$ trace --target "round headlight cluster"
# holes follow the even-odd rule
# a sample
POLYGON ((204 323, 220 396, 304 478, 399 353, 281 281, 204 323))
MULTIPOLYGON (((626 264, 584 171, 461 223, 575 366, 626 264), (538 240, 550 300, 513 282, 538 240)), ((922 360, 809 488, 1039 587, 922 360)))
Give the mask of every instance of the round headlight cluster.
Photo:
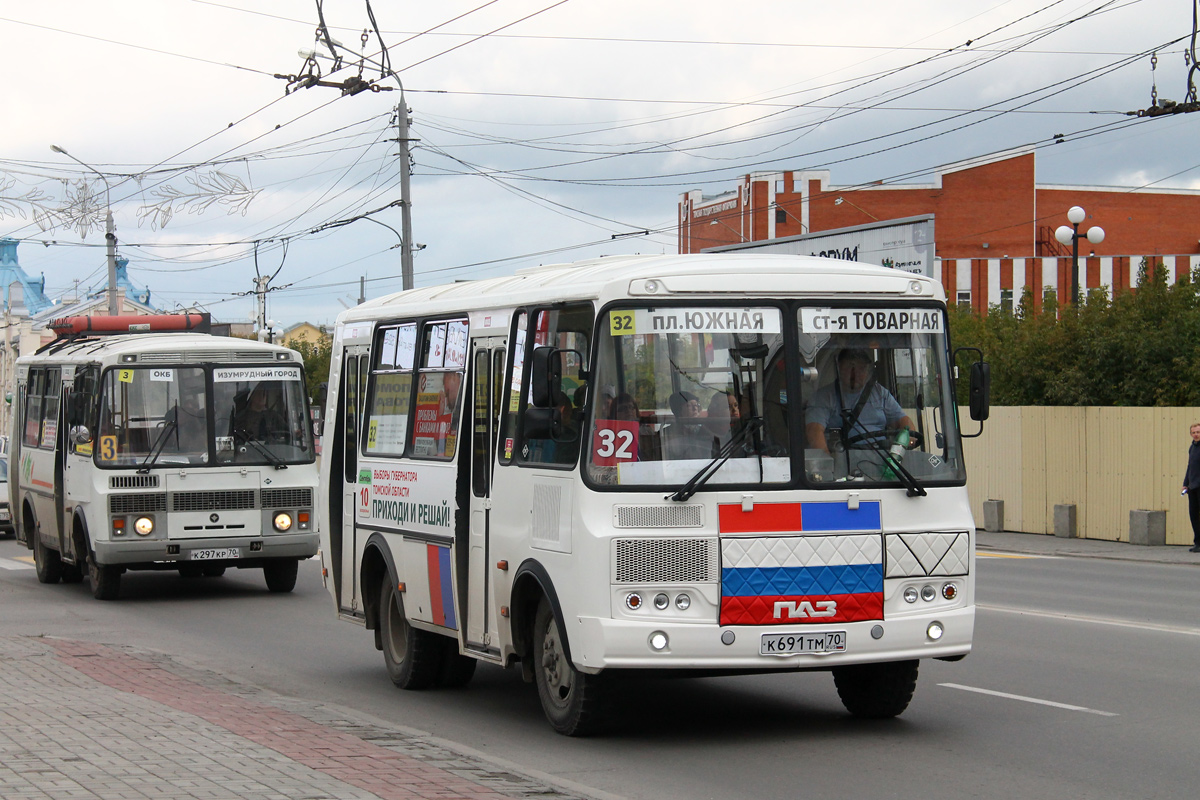
MULTIPOLYGON (((665 592, 657 592, 650 601, 656 611, 666 611, 670 608, 672 601, 670 596, 665 592)), ((626 595, 624 602, 627 609, 634 611, 640 610, 645 602, 640 592, 631 592, 626 595)), ((674 606, 680 611, 686 611, 691 606, 691 599, 689 593, 682 592, 674 597, 674 606)))
POLYGON ((136 533, 141 536, 147 536, 154 532, 154 522, 152 518, 148 517, 140 517, 135 521, 134 528, 136 533))
POLYGON ((273 523, 276 530, 282 532, 289 530, 292 526, 293 522, 291 515, 286 512, 279 512, 274 516, 273 523))

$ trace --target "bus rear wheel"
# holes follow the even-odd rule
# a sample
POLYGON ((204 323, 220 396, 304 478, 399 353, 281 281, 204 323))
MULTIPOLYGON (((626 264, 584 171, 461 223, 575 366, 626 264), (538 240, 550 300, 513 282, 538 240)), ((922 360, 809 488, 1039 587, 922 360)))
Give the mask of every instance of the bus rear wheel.
POLYGON ((406 619, 400 594, 388 579, 382 582, 380 594, 378 621, 383 654, 390 680, 399 688, 412 690, 428 688, 437 683, 441 675, 443 663, 444 645, 439 636, 410 626, 406 619))
POLYGON ((282 558, 269 561, 263 566, 264 579, 270 592, 281 593, 291 592, 295 586, 298 573, 298 560, 293 558, 282 558))
POLYGON ((543 710, 552 727, 558 732, 570 736, 585 736, 596 732, 601 726, 604 684, 602 676, 585 674, 576 670, 568 657, 564 639, 555 614, 548 601, 542 599, 535 616, 531 657, 534 661, 534 677, 543 710))
POLYGON ((55 584, 60 581, 63 567, 59 551, 48 548, 44 545, 38 532, 34 530, 32 534, 35 565, 37 578, 41 584, 55 584))
POLYGON ((119 594, 122 568, 118 566, 97 564, 94 553, 89 553, 87 558, 88 578, 94 598, 100 600, 115 600, 119 594))
POLYGON ((855 717, 879 719, 896 717, 907 708, 914 694, 918 675, 919 661, 910 661, 867 664, 833 668, 833 674, 836 688, 845 708, 855 717))

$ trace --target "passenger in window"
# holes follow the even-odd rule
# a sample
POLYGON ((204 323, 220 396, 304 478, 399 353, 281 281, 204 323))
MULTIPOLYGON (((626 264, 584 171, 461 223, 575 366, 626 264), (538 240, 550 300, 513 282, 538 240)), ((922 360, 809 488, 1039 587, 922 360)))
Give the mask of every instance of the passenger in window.
POLYGON ((688 392, 679 391, 672 394, 668 399, 675 420, 662 430, 662 445, 664 458, 672 460, 687 459, 704 459, 711 458, 715 448, 715 437, 703 424, 704 418, 700 416, 701 410, 699 399, 695 395, 688 392))
POLYGON ((725 444, 740 426, 741 415, 739 401, 729 392, 717 392, 710 399, 704 424, 709 433, 716 437, 721 445, 725 444))

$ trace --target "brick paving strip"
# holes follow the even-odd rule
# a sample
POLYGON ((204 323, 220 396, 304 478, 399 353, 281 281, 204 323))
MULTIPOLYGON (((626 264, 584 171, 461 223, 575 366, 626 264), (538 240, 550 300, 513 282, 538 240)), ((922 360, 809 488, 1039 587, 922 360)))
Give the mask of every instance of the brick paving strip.
POLYGON ((450 748, 426 735, 354 717, 344 709, 277 695, 231 681, 211 671, 185 666, 165 655, 80 641, 25 637, 0 637, 0 796, 6 800, 33 798, 100 798, 104 800, 196 798, 206 800, 383 800, 539 798, 577 800, 583 796, 450 748))

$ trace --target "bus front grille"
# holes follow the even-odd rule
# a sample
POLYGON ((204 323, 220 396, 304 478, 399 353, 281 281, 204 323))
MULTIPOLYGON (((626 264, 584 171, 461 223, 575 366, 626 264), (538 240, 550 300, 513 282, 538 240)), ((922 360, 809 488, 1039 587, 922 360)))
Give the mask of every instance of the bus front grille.
POLYGON ((292 488, 282 489, 265 489, 261 491, 262 504, 263 508, 308 508, 312 506, 312 488, 292 488))
POLYGON ((158 488, 159 484, 159 476, 155 474, 148 475, 122 475, 110 476, 109 489, 135 489, 158 488))
POLYGON ((110 513, 116 515, 157 512, 166 510, 166 495, 159 493, 138 493, 134 494, 115 494, 109 496, 109 505, 110 513))
POLYGON ((648 538, 644 539, 615 539, 616 553, 614 583, 650 583, 717 582, 719 570, 717 540, 694 538, 648 538))
POLYGON ((703 526, 703 505, 619 505, 614 507, 614 526, 620 528, 694 528, 703 526))
POLYGON ((255 495, 255 490, 231 490, 229 491, 201 491, 175 492, 172 496, 172 511, 209 511, 251 509, 256 508, 255 495))

